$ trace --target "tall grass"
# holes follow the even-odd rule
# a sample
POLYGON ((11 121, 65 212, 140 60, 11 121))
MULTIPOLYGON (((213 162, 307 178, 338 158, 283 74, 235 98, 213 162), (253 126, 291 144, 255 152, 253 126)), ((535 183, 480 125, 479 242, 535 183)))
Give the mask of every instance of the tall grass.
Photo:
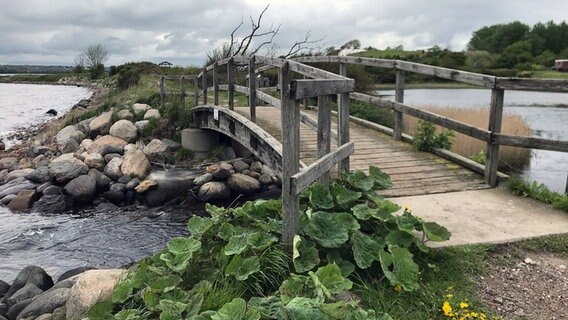
MULTIPOLYGON (((489 119, 489 109, 467 109, 447 107, 429 106, 422 106, 422 109, 481 128, 487 128, 489 119)), ((530 156, 530 149, 507 147, 500 147, 500 169, 506 171, 511 171, 521 169, 529 162, 530 156)), ((451 150, 458 154, 469 158, 478 154, 486 149, 486 143, 480 140, 458 133, 456 133, 456 138, 451 150)), ((504 114, 502 124, 502 132, 508 134, 526 136, 530 136, 530 129, 528 125, 520 115, 504 114)), ((404 132, 415 136, 419 119, 405 115, 404 120, 404 132)), ((437 132, 440 132, 441 128, 437 128, 437 132)))

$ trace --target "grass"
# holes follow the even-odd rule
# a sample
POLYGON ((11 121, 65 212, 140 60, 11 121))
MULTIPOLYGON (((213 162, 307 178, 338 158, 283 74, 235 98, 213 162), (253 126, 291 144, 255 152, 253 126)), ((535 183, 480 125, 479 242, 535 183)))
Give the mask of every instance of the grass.
POLYGON ((568 79, 568 73, 566 72, 560 72, 552 70, 542 70, 540 71, 531 71, 532 76, 530 77, 534 78, 555 79, 568 79))
MULTIPOLYGON (((446 117, 470 124, 480 128, 488 128, 489 110, 485 109, 466 109, 447 107, 427 106, 423 106, 424 109, 446 117)), ((530 159, 530 150, 521 148, 503 147, 500 150, 500 166, 502 170, 509 171, 522 168, 527 164, 530 159)), ((467 158, 477 156, 481 151, 486 149, 486 143, 468 136, 456 132, 455 142, 450 150, 467 158)), ((527 123, 519 115, 504 114, 502 132, 515 135, 527 136, 530 135, 530 129, 527 123)), ((413 117, 404 116, 404 131, 409 134, 415 135, 418 125, 418 119, 413 117)))
POLYGON ((16 74, 18 75, 6 76, 0 77, 0 83, 24 82, 30 82, 51 83, 55 83, 64 77, 68 76, 68 74, 44 74, 40 75, 26 74, 16 74))
POLYGON ((535 182, 530 183, 525 181, 519 177, 513 177, 508 180, 507 186, 510 191, 515 195, 527 197, 532 198, 551 205, 555 208, 563 211, 568 212, 568 194, 561 194, 550 190, 543 184, 539 184, 535 182))
POLYGON ((412 51, 399 50, 393 49, 386 50, 373 49, 358 53, 352 55, 356 56, 373 58, 392 59, 397 59, 404 58, 410 56, 420 56, 424 53, 420 50, 412 51))

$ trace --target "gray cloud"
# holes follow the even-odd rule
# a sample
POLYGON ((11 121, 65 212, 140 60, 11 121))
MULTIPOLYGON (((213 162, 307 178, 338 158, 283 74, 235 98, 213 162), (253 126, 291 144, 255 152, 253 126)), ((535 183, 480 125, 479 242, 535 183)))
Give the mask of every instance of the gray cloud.
POLYGON ((352 39, 360 39, 363 45, 381 48, 402 44, 409 49, 419 49, 437 45, 458 50, 463 49, 473 31, 485 25, 519 20, 528 24, 553 20, 562 22, 568 9, 568 3, 549 0, 534 1, 524 0, 491 1, 487 0, 439 0, 435 1, 415 0, 273 0, 164 0, 159 2, 146 0, 59 0, 55 1, 41 0, 18 1, 0 0, 0 64, 71 64, 76 54, 83 48, 94 43, 103 43, 111 54, 108 64, 147 60, 156 62, 166 59, 178 65, 202 65, 206 53, 226 41, 232 29, 244 18, 243 32, 248 31, 248 15, 257 15, 269 1, 271 5, 262 22, 265 27, 283 25, 275 41, 280 48, 286 49, 310 31, 314 38, 326 37, 321 45, 338 46, 352 39))

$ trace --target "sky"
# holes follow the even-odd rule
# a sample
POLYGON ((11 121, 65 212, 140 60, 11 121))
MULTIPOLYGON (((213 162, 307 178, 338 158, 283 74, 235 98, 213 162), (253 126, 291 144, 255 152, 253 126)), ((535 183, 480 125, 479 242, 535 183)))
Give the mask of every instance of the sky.
POLYGON ((453 50, 464 50, 473 32, 486 25, 519 21, 531 25, 552 20, 558 23, 567 19, 568 1, 548 0, 297 0, 151 0, 0 0, 0 64, 73 65, 74 58, 87 46, 100 43, 108 49, 110 55, 105 65, 117 65, 132 61, 150 61, 156 63, 166 60, 180 66, 203 66, 207 53, 228 41, 232 30, 243 20, 244 24, 235 35, 246 35, 250 30, 250 16, 257 17, 267 4, 271 4, 262 20, 261 31, 280 26, 279 32, 274 41, 276 48, 287 51, 294 42, 304 39, 307 32, 311 33, 311 39, 323 39, 316 47, 340 46, 350 40, 359 39, 363 47, 371 46, 380 49, 401 45, 406 49, 425 49, 435 45, 453 50))

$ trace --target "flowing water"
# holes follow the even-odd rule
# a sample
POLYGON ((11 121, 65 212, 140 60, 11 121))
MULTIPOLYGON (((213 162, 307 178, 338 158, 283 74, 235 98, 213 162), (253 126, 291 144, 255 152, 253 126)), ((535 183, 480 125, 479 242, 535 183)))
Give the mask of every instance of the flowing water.
MULTIPOLYGON (((562 140, 568 140, 568 93, 551 93, 520 91, 506 91, 504 99, 504 112, 517 114, 523 117, 530 127, 534 136, 551 139, 562 140)), ((463 108, 489 108, 491 97, 491 91, 484 89, 410 89, 405 91, 404 102, 409 105, 424 106, 435 106, 463 108)), ((522 176, 528 180, 545 184, 552 190, 563 193, 566 187, 568 171, 568 153, 533 149, 529 165, 524 170, 522 176)), ((377 93, 394 100, 394 90, 382 90, 377 93)))

